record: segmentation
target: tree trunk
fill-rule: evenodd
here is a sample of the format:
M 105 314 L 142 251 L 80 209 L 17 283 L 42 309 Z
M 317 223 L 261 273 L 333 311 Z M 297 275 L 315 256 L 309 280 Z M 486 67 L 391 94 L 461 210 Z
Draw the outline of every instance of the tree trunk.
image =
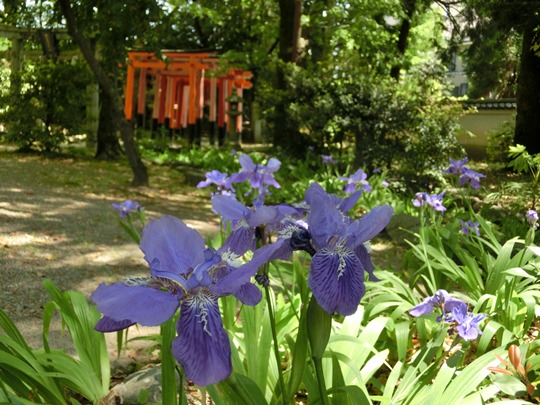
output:
M 115 124 L 120 132 L 120 136 L 123 142 L 126 155 L 134 176 L 132 181 L 132 185 L 137 186 L 148 185 L 148 175 L 146 167 L 142 161 L 133 134 L 134 132 L 132 124 L 126 120 L 123 110 L 122 101 L 116 86 L 108 77 L 95 57 L 89 42 L 77 28 L 75 18 L 71 7 L 70 0 L 58 0 L 60 7 L 65 18 L 69 34 L 70 34 L 79 47 L 95 77 L 100 86 L 111 100 L 111 113 L 115 118 Z
M 540 18 L 531 13 L 523 34 L 520 67 L 518 75 L 517 94 L 517 109 L 516 124 L 514 142 L 526 146 L 528 152 L 532 154 L 540 153 L 540 122 L 538 115 L 540 108 L 540 57 L 535 54 L 531 47 L 535 41 L 535 28 L 540 26 Z
M 121 154 L 121 149 L 117 135 L 117 127 L 115 123 L 115 118 L 112 114 L 113 110 L 112 106 L 113 102 L 105 91 L 101 90 L 100 93 L 101 104 L 99 112 L 99 117 L 97 135 L 97 148 L 95 157 L 100 160 L 113 160 L 118 158 Z
M 408 43 L 408 38 L 410 33 L 411 25 L 411 21 L 415 11 L 416 7 L 416 0 L 406 0 L 402 3 L 405 13 L 406 17 L 402 21 L 401 25 L 397 44 L 398 58 L 403 59 Z M 402 69 L 402 61 L 400 61 L 391 68 L 390 76 L 399 82 L 401 67 Z
M 282 66 L 278 65 L 276 86 L 278 90 L 283 96 L 282 102 L 277 103 L 275 112 L 273 134 L 274 145 L 282 148 L 284 152 L 291 155 L 295 155 L 305 150 L 305 146 L 301 140 L 299 130 L 289 118 L 287 96 L 287 87 L 286 74 Z M 279 46 L 279 56 L 282 61 L 286 63 L 296 63 L 298 56 L 298 44 L 300 33 L 300 21 L 302 5 L 301 0 L 279 0 L 280 15 Z

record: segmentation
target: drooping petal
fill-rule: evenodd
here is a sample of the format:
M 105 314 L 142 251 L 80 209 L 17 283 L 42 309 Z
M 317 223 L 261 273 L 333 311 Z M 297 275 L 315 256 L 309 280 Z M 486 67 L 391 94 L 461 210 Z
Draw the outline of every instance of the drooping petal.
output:
M 380 281 L 374 274 L 375 267 L 371 260 L 371 256 L 367 248 L 364 244 L 360 244 L 353 250 L 360 261 L 364 270 L 368 272 L 368 276 L 370 281 Z
M 352 250 L 344 248 L 333 252 L 326 249 L 323 249 L 316 253 L 312 260 L 308 283 L 317 301 L 322 308 L 329 313 L 338 313 L 346 316 L 355 313 L 362 297 L 365 292 L 363 269 L 360 262 Z
M 355 205 L 363 193 L 364 190 L 361 190 L 355 191 L 355 187 L 353 184 L 353 189 L 352 187 L 351 191 L 344 190 L 348 193 L 352 193 L 352 194 L 345 198 L 339 203 L 338 207 L 341 212 L 346 213 L 355 206 Z
M 160 218 L 153 220 L 144 228 L 140 246 L 141 249 L 145 255 L 144 258 L 149 263 L 152 275 L 174 279 L 178 278 L 179 275 L 184 275 L 198 264 L 203 261 L 203 252 L 205 248 L 204 241 L 197 231 L 187 226 L 184 222 L 177 218 L 172 216 L 164 216 Z
M 272 245 L 266 245 L 260 248 L 255 251 L 251 260 L 245 264 L 237 268 L 235 268 L 228 274 L 216 282 L 216 284 L 212 289 L 212 291 L 221 296 L 230 294 L 234 294 L 255 275 L 260 267 L 271 259 L 276 250 L 276 246 Z
M 239 300 L 246 305 L 252 306 L 257 305 L 261 301 L 262 297 L 262 293 L 260 289 L 255 285 L 251 283 L 245 283 L 238 289 L 234 295 Z
M 282 219 L 280 212 L 276 207 L 272 206 L 261 206 L 252 212 L 251 216 L 247 221 L 250 226 L 254 227 L 265 224 L 272 224 L 278 222 Z
M 423 315 L 427 315 L 433 312 L 434 308 L 433 304 L 430 299 L 425 299 L 421 304 L 417 305 L 410 310 L 409 313 L 411 316 L 418 317 Z
M 230 233 L 220 250 L 223 251 L 228 249 L 232 252 L 238 255 L 242 255 L 250 250 L 255 250 L 256 246 L 255 233 L 255 229 L 248 226 L 245 222 L 241 224 Z
M 117 283 L 110 285 L 100 284 L 90 297 L 96 304 L 100 312 L 117 322 L 128 320 L 146 326 L 157 326 L 169 319 L 176 311 L 179 306 L 179 301 L 181 297 L 181 293 L 175 294 L 157 288 L 149 287 L 145 285 L 133 286 L 129 286 L 123 283 Z
M 235 199 L 229 196 L 223 195 L 215 195 L 212 199 L 212 207 L 215 212 L 222 216 L 224 221 L 238 221 L 245 218 L 248 218 L 251 214 L 250 210 L 245 206 L 241 203 Z
M 201 290 L 198 294 L 186 297 L 181 306 L 181 314 L 177 326 L 178 336 L 173 340 L 172 351 L 175 357 L 183 367 L 187 378 L 193 381 L 196 385 L 203 386 L 220 382 L 228 377 L 232 371 L 230 344 L 227 334 L 223 327 L 216 296 L 206 294 Z
M 103 316 L 94 327 L 95 331 L 104 332 L 102 333 L 119 331 L 128 328 L 136 323 L 128 319 L 121 321 L 116 321 L 111 318 L 107 316 Z
M 383 230 L 389 222 L 394 212 L 393 208 L 386 204 L 374 208 L 369 212 L 363 215 L 360 219 L 355 221 L 349 226 L 348 233 L 348 246 L 355 247 L 371 239 Z
M 267 165 L 267 171 L 271 173 L 273 173 L 280 169 L 281 163 L 278 159 L 274 158 L 270 158 L 268 161 Z

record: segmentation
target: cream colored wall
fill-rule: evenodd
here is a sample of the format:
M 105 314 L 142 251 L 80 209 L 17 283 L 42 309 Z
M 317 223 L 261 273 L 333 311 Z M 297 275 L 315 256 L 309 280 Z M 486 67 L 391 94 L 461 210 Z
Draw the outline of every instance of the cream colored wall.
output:
M 502 110 L 479 110 L 475 113 L 470 113 L 465 115 L 460 118 L 459 123 L 461 128 L 457 135 L 457 139 L 464 147 L 471 158 L 475 159 L 479 159 L 485 156 L 485 152 L 487 144 L 487 138 L 488 132 L 497 129 L 503 122 L 513 120 L 515 116 L 515 110 Z M 473 137 L 469 136 L 468 132 L 473 133 Z

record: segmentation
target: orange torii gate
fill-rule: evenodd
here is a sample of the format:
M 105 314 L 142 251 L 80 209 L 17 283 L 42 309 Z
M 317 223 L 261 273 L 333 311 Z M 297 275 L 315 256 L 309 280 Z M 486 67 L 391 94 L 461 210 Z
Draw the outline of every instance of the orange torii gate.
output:
M 135 101 L 138 114 L 144 114 L 146 105 L 147 78 L 154 77 L 154 96 L 152 106 L 152 117 L 163 125 L 168 118 L 168 124 L 171 129 L 186 128 L 194 131 L 198 120 L 202 119 L 205 104 L 208 108 L 209 121 L 218 127 L 218 131 L 224 134 L 230 124 L 229 110 L 235 110 L 230 105 L 231 96 L 235 95 L 241 98 L 244 90 L 251 87 L 252 72 L 230 68 L 223 74 L 220 70 L 218 64 L 220 60 L 215 53 L 200 52 L 163 51 L 164 60 L 158 58 L 154 52 L 128 52 L 127 74 L 124 105 L 125 115 L 128 120 L 132 120 Z M 235 118 L 235 132 L 242 132 L 242 114 L 230 115 Z M 135 96 L 136 71 L 138 70 L 137 96 Z M 242 105 L 240 101 L 237 107 L 238 111 L 242 111 Z

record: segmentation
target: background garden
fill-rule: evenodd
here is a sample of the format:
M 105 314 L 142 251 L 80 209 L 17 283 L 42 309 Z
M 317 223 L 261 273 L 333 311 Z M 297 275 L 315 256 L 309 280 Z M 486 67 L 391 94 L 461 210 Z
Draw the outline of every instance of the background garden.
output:
M 111 378 L 111 345 L 120 356 L 144 338 L 155 355 L 133 366 L 147 370 L 149 361 L 162 376 L 157 398 L 148 388 L 135 392 L 134 403 L 212 403 L 431 404 L 539 403 L 538 284 L 537 199 L 540 176 L 538 41 L 540 5 L 535 2 L 487 1 L 228 1 L 172 2 L 150 1 L 98 2 L 60 0 L 36 2 L 4 1 L 0 6 L 0 135 L 2 142 L 2 278 L 8 287 L 0 308 L 0 401 L 11 403 L 101 403 L 119 379 Z M 243 132 L 215 128 L 205 110 L 195 124 L 176 129 L 152 116 L 152 96 L 136 119 L 126 121 L 123 104 L 128 50 L 162 51 L 171 49 L 215 54 L 224 70 L 231 66 L 251 72 L 252 87 L 242 93 Z M 470 160 L 456 136 L 462 133 L 459 117 L 474 112 L 465 101 L 479 98 L 516 99 L 516 118 L 492 132 L 482 160 Z M 447 73 L 457 56 L 465 61 L 469 85 L 467 96 L 458 97 Z M 97 250 L 115 264 L 86 271 L 78 257 Z M 29 313 L 43 325 L 36 340 L 21 329 Z M 33 235 L 32 220 L 38 218 L 47 240 L 15 241 L 20 235 Z M 65 348 L 52 344 L 57 315 L 67 330 Z M 70 265 L 85 273 L 84 285 L 62 275 Z M 161 327 L 132 340 L 135 324 Z M 23 277 L 17 272 L 15 255 L 32 271 Z M 19 305 L 27 296 L 44 302 Z M 117 333 L 108 343 L 99 331 Z

